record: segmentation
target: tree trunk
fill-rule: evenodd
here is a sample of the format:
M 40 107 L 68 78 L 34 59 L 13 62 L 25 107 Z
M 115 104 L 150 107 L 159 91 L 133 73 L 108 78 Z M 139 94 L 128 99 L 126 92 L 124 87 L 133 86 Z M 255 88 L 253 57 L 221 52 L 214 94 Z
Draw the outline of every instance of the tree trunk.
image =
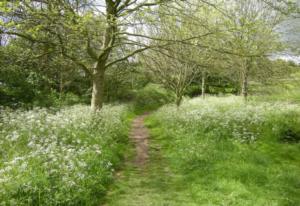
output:
M 179 107 L 180 106 L 182 101 L 182 97 L 180 96 L 181 97 L 176 97 L 176 106 Z
M 177 107 L 179 107 L 181 104 L 182 100 L 182 96 L 183 96 L 181 92 L 180 91 L 176 91 L 176 101 L 175 99 L 176 103 L 175 101 Z
M 59 90 L 59 99 L 62 99 L 63 92 L 64 88 L 63 77 L 62 72 L 61 70 L 60 75 Z
M 202 80 L 201 91 L 201 95 L 204 100 L 205 97 L 205 85 L 206 75 L 204 71 L 202 73 Z
M 99 69 L 95 68 L 93 72 L 93 77 L 92 81 L 93 85 L 92 93 L 91 106 L 92 111 L 96 112 L 97 111 L 101 109 L 103 105 L 104 91 L 104 85 L 105 69 Z
M 242 80 L 241 84 L 243 85 L 241 85 L 242 91 L 241 89 L 241 94 L 243 97 L 245 101 L 247 101 L 248 93 L 248 78 L 249 68 L 248 61 L 245 61 L 245 63 L 242 74 Z
M 117 18 L 117 12 L 115 6 L 115 2 L 114 2 L 110 0 L 106 0 L 106 19 L 107 24 L 104 35 L 103 44 L 102 48 L 103 52 L 99 55 L 98 60 L 95 67 L 93 71 L 92 82 L 93 80 L 93 86 L 91 104 L 91 109 L 95 112 L 101 109 L 103 105 L 104 99 L 104 87 L 106 64 L 113 47 L 115 40 L 115 34 L 114 34 L 117 30 L 116 20 Z

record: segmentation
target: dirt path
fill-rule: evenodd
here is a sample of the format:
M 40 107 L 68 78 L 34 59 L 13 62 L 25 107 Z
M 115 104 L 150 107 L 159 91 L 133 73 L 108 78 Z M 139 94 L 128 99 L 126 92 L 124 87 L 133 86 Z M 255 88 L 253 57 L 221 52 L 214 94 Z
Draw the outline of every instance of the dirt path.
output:
M 148 159 L 149 155 L 149 132 L 147 128 L 145 127 L 144 122 L 145 117 L 149 116 L 147 115 L 149 114 L 145 114 L 138 117 L 133 121 L 132 125 L 132 129 L 130 134 L 130 138 L 135 144 L 136 152 L 136 156 L 134 161 L 135 165 L 139 167 L 143 167 L 146 163 Z
M 134 144 L 133 151 L 129 152 L 133 160 L 126 161 L 125 167 L 123 169 L 117 176 L 116 181 L 107 196 L 106 202 L 105 206 L 180 206 L 184 205 L 191 206 L 196 206 L 192 204 L 185 204 L 187 203 L 186 199 L 191 199 L 190 197 L 183 199 L 187 196 L 181 193 L 181 188 L 177 185 L 183 185 L 174 182 L 176 179 L 169 167 L 165 157 L 161 155 L 162 143 L 161 145 L 162 137 L 153 133 L 150 138 L 150 130 L 144 125 L 145 117 L 149 116 L 145 114 L 134 119 L 131 130 L 129 135 L 131 140 Z

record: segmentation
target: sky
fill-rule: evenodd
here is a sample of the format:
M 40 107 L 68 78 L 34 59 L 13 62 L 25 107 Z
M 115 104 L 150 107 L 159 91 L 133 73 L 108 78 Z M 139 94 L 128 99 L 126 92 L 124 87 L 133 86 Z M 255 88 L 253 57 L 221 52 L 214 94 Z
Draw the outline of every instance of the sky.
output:
M 282 59 L 294 61 L 296 63 L 300 64 L 300 18 L 290 18 L 282 23 L 279 28 L 279 32 L 282 40 L 285 44 L 286 43 L 288 48 L 283 52 L 279 54 L 278 53 L 278 57 L 282 58 Z

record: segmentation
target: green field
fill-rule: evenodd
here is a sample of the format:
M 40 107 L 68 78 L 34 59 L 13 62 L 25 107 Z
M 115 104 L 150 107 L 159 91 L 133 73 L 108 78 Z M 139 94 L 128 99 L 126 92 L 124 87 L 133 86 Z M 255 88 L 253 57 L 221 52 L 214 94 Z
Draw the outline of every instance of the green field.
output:
M 244 104 L 239 97 L 230 97 L 226 98 L 210 98 L 206 100 L 194 99 L 185 102 L 179 110 L 174 106 L 166 106 L 151 114 L 146 123 L 151 130 L 150 145 L 151 150 L 149 164 L 143 169 L 137 169 L 132 166 L 127 166 L 108 197 L 108 205 L 116 206 L 127 205 L 171 205 L 252 205 L 277 205 L 296 206 L 300 204 L 300 160 L 299 155 L 300 147 L 299 143 L 300 107 L 296 105 L 281 103 L 261 103 L 251 102 Z

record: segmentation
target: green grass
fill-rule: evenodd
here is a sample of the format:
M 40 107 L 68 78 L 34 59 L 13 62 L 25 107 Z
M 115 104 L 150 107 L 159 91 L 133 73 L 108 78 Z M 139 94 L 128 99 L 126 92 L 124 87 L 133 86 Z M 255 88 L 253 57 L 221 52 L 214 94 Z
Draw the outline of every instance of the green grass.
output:
M 300 205 L 300 105 L 282 102 L 270 103 L 251 101 L 246 104 L 238 97 L 213 98 L 203 99 L 192 99 L 184 102 L 180 109 L 173 105 L 167 105 L 152 113 L 146 120 L 146 124 L 150 130 L 150 162 L 143 168 L 137 168 L 132 162 L 135 152 L 133 143 L 128 144 L 129 124 L 136 115 L 123 106 L 107 106 L 99 113 L 95 115 L 88 112 L 89 108 L 81 106 L 70 107 L 57 111 L 38 109 L 31 111 L 1 111 L 0 131 L 0 205 L 96 205 L 103 204 L 107 206 L 179 206 L 183 205 L 192 206 L 204 205 L 215 206 L 296 206 Z
M 160 136 L 153 138 L 151 138 L 150 159 L 148 164 L 143 168 L 138 168 L 132 163 L 128 161 L 123 171 L 120 172 L 115 183 L 107 197 L 106 206 L 141 206 L 139 205 L 147 206 L 155 205 L 159 206 L 170 205 L 194 205 L 191 201 L 191 196 L 187 192 L 180 182 L 183 175 L 173 173 L 168 165 L 169 163 L 159 150 L 162 150 Z M 134 151 L 132 151 L 130 155 L 134 155 Z M 179 175 L 182 177 L 176 177 Z
M 138 170 L 131 165 L 127 166 L 106 200 L 108 206 L 133 206 L 137 205 L 172 206 L 182 205 L 237 206 L 300 206 L 300 144 L 293 141 L 289 142 L 283 140 L 287 128 L 294 133 L 298 133 L 300 113 L 299 106 L 282 103 L 278 104 L 250 102 L 246 105 L 238 98 L 210 98 L 204 101 L 195 99 L 185 102 L 181 108 L 177 109 L 173 106 L 166 106 L 160 109 L 149 117 L 146 122 L 151 132 L 151 157 L 148 166 L 142 170 Z

